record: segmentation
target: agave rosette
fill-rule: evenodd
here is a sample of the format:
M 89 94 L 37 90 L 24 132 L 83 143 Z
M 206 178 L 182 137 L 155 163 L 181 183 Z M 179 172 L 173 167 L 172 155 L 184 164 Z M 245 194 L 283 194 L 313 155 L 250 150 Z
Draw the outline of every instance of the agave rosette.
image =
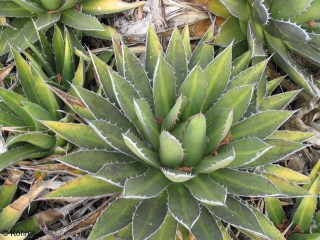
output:
M 48 128 L 80 148 L 56 160 L 88 173 L 47 194 L 46 198 L 61 199 L 65 200 L 69 197 L 96 197 L 116 194 L 116 198 L 102 214 L 93 228 L 88 239 L 101 239 L 114 233 L 127 234 L 134 239 L 175 239 L 177 228 L 189 230 L 197 239 L 231 239 L 224 226 L 228 223 L 250 236 L 261 237 L 268 239 L 285 239 L 268 218 L 252 206 L 244 202 L 240 197 L 264 197 L 271 196 L 292 197 L 308 195 L 307 191 L 297 185 L 292 178 L 279 177 L 289 170 L 279 165 L 280 171 L 267 170 L 259 166 L 271 164 L 306 146 L 302 142 L 311 137 L 309 133 L 282 131 L 276 130 L 295 112 L 282 110 L 300 91 L 293 91 L 271 96 L 269 95 L 279 83 L 279 79 L 274 80 L 265 85 L 266 93 L 261 104 L 256 104 L 256 90 L 263 75 L 267 61 L 261 62 L 249 68 L 237 62 L 232 63 L 232 44 L 214 58 L 214 47 L 207 42 L 213 37 L 213 29 L 210 28 L 192 54 L 187 27 L 181 35 L 176 28 L 173 32 L 165 54 L 154 31 L 151 27 L 148 34 L 145 69 L 126 45 L 113 41 L 114 51 L 117 62 L 118 74 L 91 53 L 91 58 L 97 78 L 104 90 L 105 97 L 76 86 L 72 86 L 79 98 L 89 111 L 85 114 L 78 112 L 87 124 L 66 123 L 50 121 L 42 121 Z M 301 177 L 299 173 L 292 174 Z
M 239 46 L 250 49 L 252 57 L 256 57 L 260 58 L 265 56 L 267 47 L 273 56 L 274 61 L 285 71 L 296 84 L 303 88 L 306 92 L 315 97 L 319 92 L 306 70 L 299 58 L 291 55 L 295 54 L 304 58 L 310 63 L 316 67 L 320 67 L 320 41 L 319 21 L 319 16 L 320 0 L 314 0 L 293 1 L 279 0 L 272 1 L 268 0 L 214 0 L 210 9 L 218 16 L 226 18 L 215 41 L 218 45 L 226 46 L 232 41 L 238 42 Z
M 84 59 L 81 53 L 78 60 L 74 55 L 74 47 L 81 46 L 79 42 L 75 45 L 76 37 L 66 29 L 62 30 L 55 25 L 52 42 L 48 40 L 43 31 L 37 31 L 37 35 L 39 39 L 40 47 L 35 46 L 26 40 L 31 50 L 20 53 L 14 48 L 11 49 L 12 54 L 18 74 L 18 83 L 15 87 L 10 89 L 0 88 L 0 125 L 2 129 L 7 131 L 6 146 L 8 150 L 0 154 L 0 171 L 10 165 L 25 159 L 38 158 L 47 156 L 53 154 L 56 150 L 61 151 L 58 147 L 64 147 L 67 142 L 60 138 L 57 139 L 52 133 L 48 133 L 47 128 L 38 120 L 53 120 L 57 121 L 61 120 L 67 122 L 73 121 L 72 116 L 63 114 L 64 107 L 61 100 L 56 97 L 55 93 L 59 96 L 66 94 L 69 90 L 70 82 L 78 86 L 83 86 L 86 72 Z M 73 101 L 72 94 L 74 94 L 71 89 L 68 100 Z

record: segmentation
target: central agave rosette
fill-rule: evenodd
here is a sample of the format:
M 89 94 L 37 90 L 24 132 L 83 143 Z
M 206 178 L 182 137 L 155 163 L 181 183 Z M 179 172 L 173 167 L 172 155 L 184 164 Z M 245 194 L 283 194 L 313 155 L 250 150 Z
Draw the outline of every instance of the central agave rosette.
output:
M 43 121 L 46 126 L 80 148 L 57 160 L 88 173 L 51 193 L 45 197 L 74 196 L 90 197 L 120 192 L 117 198 L 103 213 L 94 227 L 89 239 L 99 239 L 117 232 L 128 231 L 134 239 L 175 239 L 177 226 L 188 229 L 197 239 L 231 239 L 222 223 L 230 223 L 248 235 L 272 239 L 284 239 L 281 234 L 264 215 L 252 206 L 244 204 L 237 196 L 255 197 L 276 196 L 286 197 L 308 195 L 307 191 L 290 182 L 293 178 L 287 179 L 281 177 L 287 170 L 280 166 L 271 164 L 304 147 L 301 142 L 310 137 L 308 133 L 281 131 L 276 131 L 294 112 L 282 110 L 294 98 L 299 91 L 293 91 L 272 96 L 268 96 L 278 84 L 280 79 L 266 83 L 262 81 L 267 60 L 247 68 L 249 63 L 240 58 L 232 62 L 232 46 L 227 47 L 215 57 L 214 47 L 209 43 L 214 31 L 211 27 L 192 53 L 187 29 L 180 35 L 179 30 L 174 30 L 167 50 L 164 54 L 154 29 L 150 28 L 148 35 L 145 68 L 131 51 L 124 45 L 114 41 L 113 46 L 117 65 L 118 73 L 91 53 L 91 58 L 97 80 L 103 89 L 106 97 L 76 86 L 72 87 L 79 97 L 78 101 L 65 101 L 88 125 L 82 124 Z

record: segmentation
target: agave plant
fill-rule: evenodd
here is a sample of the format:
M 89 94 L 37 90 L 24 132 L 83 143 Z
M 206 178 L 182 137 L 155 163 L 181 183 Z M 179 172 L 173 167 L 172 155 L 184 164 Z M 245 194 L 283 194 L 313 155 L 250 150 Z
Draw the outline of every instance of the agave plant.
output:
M 86 34 L 105 39 L 111 39 L 111 32 L 114 30 L 100 22 L 96 17 L 90 15 L 98 15 L 114 13 L 138 7 L 144 4 L 144 2 L 131 3 L 127 3 L 120 0 L 109 0 L 107 1 L 99 0 L 30 0 L 26 1 L 22 0 L 10 0 L 6 1 L 0 1 L 0 15 L 7 17 L 14 17 L 15 19 L 12 23 L 3 25 L 0 29 L 0 56 L 9 52 L 10 50 L 9 44 L 19 49 L 24 50 L 29 46 L 25 43 L 25 38 L 32 43 L 36 42 L 38 40 L 36 30 L 46 30 L 58 22 L 75 29 L 84 31 Z
M 44 197 L 64 200 L 77 197 L 95 197 L 115 194 L 116 198 L 102 214 L 93 228 L 88 239 L 100 239 L 113 234 L 128 235 L 134 239 L 175 239 L 177 230 L 190 232 L 198 239 L 231 239 L 228 233 L 228 223 L 253 238 L 284 239 L 282 235 L 267 217 L 241 197 L 265 197 L 270 196 L 293 197 L 309 195 L 307 191 L 286 177 L 287 168 L 282 168 L 277 172 L 268 173 L 260 166 L 277 162 L 286 156 L 305 147 L 302 142 L 313 135 L 309 133 L 276 130 L 294 113 L 283 109 L 300 91 L 293 91 L 270 96 L 280 79 L 267 83 L 264 99 L 257 110 L 249 105 L 255 106 L 253 96 L 266 67 L 267 60 L 240 71 L 235 77 L 230 76 L 241 69 L 241 64 L 232 64 L 232 44 L 214 58 L 214 48 L 206 41 L 213 37 L 213 28 L 210 28 L 193 52 L 191 50 L 187 27 L 181 35 L 177 29 L 173 31 L 167 51 L 164 53 L 154 30 L 150 28 L 148 33 L 145 68 L 131 51 L 124 44 L 114 41 L 114 50 L 117 63 L 118 74 L 91 53 L 91 56 L 97 78 L 104 89 L 105 97 L 76 86 L 72 86 L 92 115 L 81 116 L 87 124 L 66 123 L 51 121 L 41 121 L 44 125 L 80 148 L 56 160 L 88 173 L 66 184 Z
M 41 120 L 62 120 L 67 122 L 74 120 L 68 115 L 64 118 L 62 101 L 56 97 L 52 89 L 60 96 L 65 91 L 69 91 L 70 82 L 78 86 L 83 86 L 85 79 L 85 66 L 82 54 L 78 62 L 78 67 L 75 72 L 76 60 L 74 56 L 74 50 L 76 37 L 65 28 L 62 32 L 59 27 L 55 26 L 52 43 L 50 43 L 42 31 L 37 31 L 37 36 L 39 37 L 40 49 L 30 43 L 26 40 L 32 52 L 28 51 L 23 52 L 26 58 L 14 48 L 11 49 L 14 59 L 18 75 L 19 82 L 15 88 L 11 89 L 0 88 L 0 120 L 1 130 L 7 132 L 6 146 L 8 150 L 0 155 L 0 171 L 9 165 L 25 159 L 44 157 L 52 154 L 56 151 L 56 146 L 64 146 L 65 142 L 48 133 L 46 127 L 38 121 Z M 75 99 L 70 97 L 70 101 Z
M 312 64 L 318 67 L 320 66 L 320 38 L 319 23 L 315 22 L 320 18 L 318 12 L 320 5 L 320 0 L 293 1 L 277 0 L 272 1 L 268 0 L 243 0 L 239 1 L 235 0 L 214 0 L 210 8 L 216 15 L 227 19 L 221 27 L 220 32 L 216 38 L 214 43 L 224 46 L 229 45 L 231 41 L 239 42 L 239 46 L 243 46 L 240 42 L 246 41 L 246 45 L 251 51 L 252 57 L 262 57 L 266 55 L 266 46 L 273 57 L 274 61 L 284 70 L 297 85 L 304 88 L 306 92 L 315 97 L 319 92 L 306 72 L 304 67 L 297 57 L 291 56 L 295 54 L 306 59 Z

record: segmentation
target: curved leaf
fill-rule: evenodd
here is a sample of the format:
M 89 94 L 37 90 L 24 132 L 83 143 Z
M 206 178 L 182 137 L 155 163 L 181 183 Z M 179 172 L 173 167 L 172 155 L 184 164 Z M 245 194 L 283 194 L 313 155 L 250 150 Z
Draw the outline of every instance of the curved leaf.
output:
M 171 182 L 163 176 L 163 175 L 160 171 L 153 168 L 150 168 L 146 173 L 140 176 L 128 179 L 125 183 L 123 193 L 123 197 L 128 198 L 136 198 L 140 199 L 153 198 L 159 195 L 168 185 L 172 183 Z

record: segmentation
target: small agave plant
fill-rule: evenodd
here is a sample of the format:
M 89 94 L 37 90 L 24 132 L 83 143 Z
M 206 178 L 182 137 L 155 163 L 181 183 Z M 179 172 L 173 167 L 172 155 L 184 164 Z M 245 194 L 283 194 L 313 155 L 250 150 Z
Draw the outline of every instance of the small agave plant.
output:
M 70 82 L 78 86 L 83 86 L 85 79 L 85 66 L 83 56 L 78 59 L 78 67 L 75 71 L 76 65 L 76 60 L 74 56 L 74 45 L 72 40 L 77 38 L 65 28 L 62 32 L 59 27 L 55 26 L 52 42 L 49 42 L 44 33 L 40 31 L 36 32 L 39 38 L 40 48 L 35 46 L 26 40 L 31 51 L 23 51 L 26 58 L 14 48 L 11 49 L 18 75 L 19 80 L 15 88 L 11 89 L 0 88 L 0 122 L 1 130 L 7 132 L 6 147 L 8 150 L 0 155 L 0 171 L 10 165 L 22 160 L 43 157 L 53 154 L 58 146 L 62 147 L 67 143 L 63 140 L 58 138 L 47 132 L 47 128 L 38 120 L 62 120 L 68 122 L 73 120 L 70 115 L 64 116 L 62 101 L 55 96 L 56 92 L 59 96 L 70 90 Z M 72 95 L 68 100 L 72 102 Z M 52 90 L 55 89 L 55 94 Z
M 299 197 L 309 195 L 307 191 L 296 184 L 286 174 L 289 170 L 274 163 L 306 146 L 302 142 L 311 137 L 309 133 L 276 130 L 295 112 L 282 110 L 300 91 L 293 91 L 271 96 L 269 95 L 279 83 L 279 79 L 267 83 L 264 99 L 257 110 L 255 102 L 256 89 L 260 80 L 264 73 L 267 60 L 248 68 L 241 70 L 241 64 L 232 65 L 232 44 L 215 57 L 213 46 L 207 43 L 214 35 L 211 27 L 192 53 L 187 28 L 180 34 L 176 28 L 173 32 L 165 54 L 154 31 L 151 27 L 148 34 L 145 69 L 134 54 L 124 44 L 114 41 L 114 51 L 117 62 L 118 74 L 92 54 L 91 59 L 98 79 L 105 92 L 105 97 L 76 86 L 72 87 L 91 114 L 79 114 L 87 124 L 66 123 L 51 121 L 41 121 L 50 129 L 62 137 L 78 146 L 79 149 L 57 159 L 59 161 L 87 173 L 46 195 L 46 199 L 64 199 L 79 197 L 93 197 L 113 195 L 112 201 L 97 221 L 88 239 L 103 239 L 114 234 L 139 240 L 146 239 L 176 239 L 177 231 L 192 233 L 198 240 L 215 239 L 232 239 L 227 232 L 231 225 L 252 238 L 285 239 L 280 232 L 265 215 L 247 202 L 250 197 Z M 278 166 L 278 171 L 265 171 L 264 165 Z
M 37 41 L 37 34 L 35 28 L 44 31 L 52 27 L 54 23 L 62 23 L 62 24 L 77 30 L 82 30 L 86 34 L 105 39 L 111 39 L 111 34 L 114 30 L 100 22 L 97 18 L 91 15 L 98 15 L 114 13 L 138 7 L 144 4 L 143 1 L 135 3 L 127 3 L 120 0 L 110 0 L 106 1 L 102 0 L 17 0 L 9 0 L 5 1 L 0 1 L 0 16 L 9 17 L 14 17 L 15 19 L 11 24 L 3 24 L 0 28 L 0 56 L 10 52 L 10 45 L 22 50 L 26 49 L 28 46 L 25 41 L 25 38 L 32 43 Z
M 238 42 L 242 46 L 241 41 L 246 41 L 251 53 L 252 57 L 262 57 L 266 55 L 266 48 L 268 48 L 270 53 L 273 54 L 273 59 L 290 77 L 295 83 L 301 87 L 314 98 L 319 92 L 306 72 L 304 66 L 298 62 L 296 58 L 292 56 L 293 53 L 306 59 L 316 67 L 320 67 L 320 37 L 319 24 L 320 14 L 319 16 L 320 0 L 314 0 L 292 1 L 280 0 L 214 0 L 210 8 L 213 13 L 227 19 L 221 27 L 220 32 L 216 38 L 215 43 L 225 47 L 233 41 Z

